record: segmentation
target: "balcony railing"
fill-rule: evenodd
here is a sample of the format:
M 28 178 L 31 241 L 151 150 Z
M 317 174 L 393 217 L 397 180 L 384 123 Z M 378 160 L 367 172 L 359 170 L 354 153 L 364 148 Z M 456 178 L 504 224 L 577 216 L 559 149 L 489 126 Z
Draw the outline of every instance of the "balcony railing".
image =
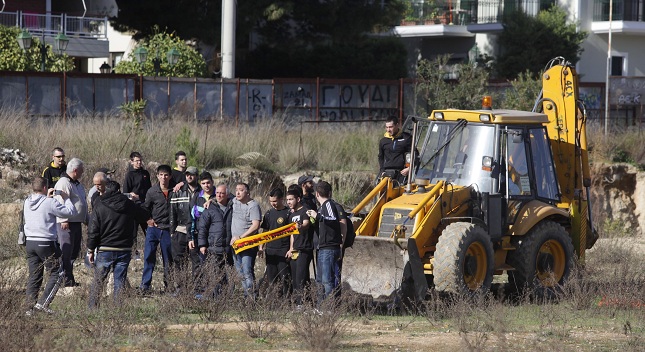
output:
M 645 21 L 645 7 L 642 0 L 613 0 L 612 9 L 612 20 L 617 21 L 634 21 L 641 22 Z M 609 21 L 609 0 L 594 0 L 594 6 L 593 21 Z
M 36 14 L 19 12 L 4 12 L 0 13 L 0 24 L 7 26 L 14 26 L 29 30 L 29 32 L 35 35 L 42 35 L 53 36 L 61 32 L 65 33 L 68 37 L 84 37 L 102 39 L 106 39 L 107 35 L 108 21 L 107 17 L 86 17 L 68 16 L 65 14 Z
M 406 15 L 404 21 L 408 20 L 417 24 L 429 24 L 434 23 L 462 25 L 480 24 L 501 23 L 504 16 L 514 13 L 516 11 L 522 11 L 530 16 L 537 16 L 538 12 L 550 8 L 555 2 L 555 0 L 456 0 L 452 1 L 442 0 L 410 0 L 410 9 Z

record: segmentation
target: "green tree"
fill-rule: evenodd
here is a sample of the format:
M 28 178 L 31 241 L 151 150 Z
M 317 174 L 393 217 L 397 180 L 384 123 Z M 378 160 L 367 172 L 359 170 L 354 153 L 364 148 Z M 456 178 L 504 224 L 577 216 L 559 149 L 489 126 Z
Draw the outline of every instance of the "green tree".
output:
M 551 59 L 560 55 L 574 64 L 578 61 L 583 50 L 581 46 L 587 35 L 585 32 L 577 30 L 575 23 L 567 23 L 567 14 L 565 10 L 557 6 L 553 6 L 548 10 L 540 12 L 537 17 L 532 17 L 521 11 L 516 12 L 505 17 L 503 21 L 504 28 L 499 37 L 499 45 L 503 49 L 497 60 L 496 67 L 501 78 L 514 79 L 521 73 L 527 70 L 534 76 L 538 75 L 540 71 L 544 69 L 546 63 Z
M 525 71 L 524 73 L 520 73 L 516 79 L 510 81 L 511 87 L 506 89 L 503 94 L 503 101 L 502 106 L 506 109 L 513 109 L 527 111 L 531 111 L 542 88 L 541 73 L 536 78 L 530 71 Z
M 187 44 L 181 39 L 172 33 L 158 32 L 148 39 L 142 41 L 138 47 L 144 47 L 148 52 L 148 58 L 142 65 L 135 61 L 133 53 L 130 53 L 130 60 L 124 60 L 115 66 L 115 73 L 141 74 L 151 76 L 155 74 L 153 59 L 157 58 L 161 60 L 160 70 L 159 74 L 162 76 L 181 77 L 208 77 L 205 60 L 195 49 Z M 172 48 L 176 49 L 180 54 L 178 62 L 172 66 L 168 63 L 167 54 Z
M 321 77 L 367 79 L 379 78 L 384 79 L 396 79 L 407 76 L 406 63 L 406 50 L 399 38 L 391 37 L 384 37 L 380 38 L 369 38 L 333 45 L 320 44 L 307 47 L 282 46 L 272 48 L 267 45 L 260 46 L 247 57 L 246 65 L 240 70 L 240 74 L 244 77 L 264 78 L 283 77 Z
M 135 41 L 150 37 L 156 34 L 155 28 L 166 28 L 175 33 L 180 37 L 190 39 L 196 39 L 209 44 L 218 44 L 220 39 L 221 9 L 222 0 L 140 0 L 136 1 L 128 0 L 115 0 L 119 10 L 118 17 L 110 18 L 111 25 L 118 31 L 125 32 L 133 32 Z
M 456 109 L 476 109 L 481 107 L 481 101 L 484 95 L 491 95 L 488 91 L 487 87 L 489 74 L 483 67 L 470 63 L 465 63 L 449 66 L 448 63 L 449 55 L 439 57 L 432 61 L 425 60 L 421 60 L 417 72 L 417 90 L 422 100 L 427 104 L 426 111 L 421 111 L 422 115 L 426 115 L 435 109 L 455 108 Z M 456 74 L 457 80 L 451 80 L 447 79 L 449 70 Z
M 387 38 L 369 35 L 384 31 L 399 21 L 405 9 L 404 0 L 360 2 L 337 0 L 323 1 L 308 0 L 304 1 L 287 1 L 275 2 L 267 6 L 260 21 L 256 25 L 256 32 L 260 34 L 260 40 L 263 44 L 246 54 L 242 51 L 238 73 L 242 76 L 263 78 L 280 77 L 312 77 L 396 79 L 407 76 L 405 49 L 399 38 Z M 261 57 L 268 58 L 260 62 Z
M 342 78 L 363 78 L 363 71 L 371 72 L 370 78 L 397 78 L 405 76 L 405 54 L 398 40 L 370 37 L 369 34 L 386 30 L 399 21 L 404 10 L 404 2 L 410 0 L 367 1 L 327 0 L 237 0 L 236 55 L 236 74 L 242 77 L 311 77 L 322 76 Z M 184 38 L 193 39 L 216 46 L 220 45 L 222 0 L 116 0 L 120 10 L 118 17 L 109 19 L 118 31 L 135 31 L 135 38 L 145 38 L 155 34 L 155 24 Z M 333 60 L 321 63 L 329 67 L 326 72 L 317 59 L 321 53 L 338 53 L 342 50 L 350 50 L 340 60 L 337 55 L 322 55 Z M 368 61 L 378 65 L 371 68 L 365 60 L 358 60 L 362 50 L 376 56 Z M 397 67 L 389 68 L 386 63 Z M 298 70 L 284 70 L 293 67 Z
M 34 36 L 32 40 L 32 45 L 26 52 L 21 49 L 18 44 L 17 37 L 20 32 L 19 27 L 9 27 L 0 25 L 0 70 L 13 71 L 40 71 L 41 67 L 40 38 Z M 67 54 L 59 55 L 54 54 L 51 45 L 47 45 L 45 72 L 64 72 L 71 71 L 74 67 L 73 60 Z

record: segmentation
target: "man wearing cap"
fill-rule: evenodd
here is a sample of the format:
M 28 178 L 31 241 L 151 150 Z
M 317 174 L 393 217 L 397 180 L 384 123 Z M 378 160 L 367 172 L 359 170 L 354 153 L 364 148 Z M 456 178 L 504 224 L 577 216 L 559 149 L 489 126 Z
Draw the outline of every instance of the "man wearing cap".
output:
M 192 166 L 185 169 L 185 177 L 179 190 L 173 193 L 173 196 L 170 201 L 170 227 L 173 265 L 176 270 L 181 270 L 184 266 L 189 256 L 194 266 L 199 264 L 200 259 L 196 250 L 189 250 L 188 242 L 192 239 L 191 229 L 192 225 L 191 209 L 192 209 L 195 196 L 201 189 L 197 179 L 198 171 L 196 167 Z M 178 282 L 176 284 L 177 289 L 181 286 Z
M 302 188 L 302 195 L 303 195 L 301 200 L 303 205 L 312 210 L 317 210 L 316 199 L 314 193 L 314 189 L 313 176 L 308 175 L 304 175 L 299 177 L 298 181 L 298 185 Z

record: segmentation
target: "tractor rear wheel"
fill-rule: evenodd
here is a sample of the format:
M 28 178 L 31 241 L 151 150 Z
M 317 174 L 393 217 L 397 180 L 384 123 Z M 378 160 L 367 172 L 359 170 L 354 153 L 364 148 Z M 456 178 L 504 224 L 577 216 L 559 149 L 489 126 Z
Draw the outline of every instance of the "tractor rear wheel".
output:
M 509 283 L 512 289 L 522 290 L 526 289 L 535 296 L 549 298 L 553 296 L 556 291 L 567 279 L 574 264 L 574 252 L 571 238 L 562 226 L 552 221 L 544 221 L 539 223 L 527 234 L 517 239 L 516 243 L 517 249 L 509 253 L 509 263 L 516 269 L 509 272 Z
M 470 294 L 480 290 L 489 290 L 492 282 L 494 265 L 494 253 L 492 243 L 486 231 L 482 228 L 470 223 L 459 222 L 448 225 L 439 238 L 435 252 L 433 270 L 435 290 L 442 292 L 460 294 Z

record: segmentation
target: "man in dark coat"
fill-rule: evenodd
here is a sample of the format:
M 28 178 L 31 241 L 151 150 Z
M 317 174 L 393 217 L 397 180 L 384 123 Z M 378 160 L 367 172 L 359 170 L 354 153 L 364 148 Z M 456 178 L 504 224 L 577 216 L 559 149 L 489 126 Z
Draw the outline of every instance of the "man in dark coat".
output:
M 104 282 L 112 270 L 114 278 L 114 301 L 119 302 L 119 295 L 127 278 L 127 272 L 130 260 L 133 243 L 133 230 L 138 223 L 144 223 L 150 218 L 150 213 L 137 205 L 120 192 L 120 185 L 114 181 L 107 181 L 105 191 L 97 200 L 91 218 L 91 224 L 88 228 L 87 251 L 89 262 L 95 265 L 95 273 L 89 300 L 89 308 L 97 308 Z

